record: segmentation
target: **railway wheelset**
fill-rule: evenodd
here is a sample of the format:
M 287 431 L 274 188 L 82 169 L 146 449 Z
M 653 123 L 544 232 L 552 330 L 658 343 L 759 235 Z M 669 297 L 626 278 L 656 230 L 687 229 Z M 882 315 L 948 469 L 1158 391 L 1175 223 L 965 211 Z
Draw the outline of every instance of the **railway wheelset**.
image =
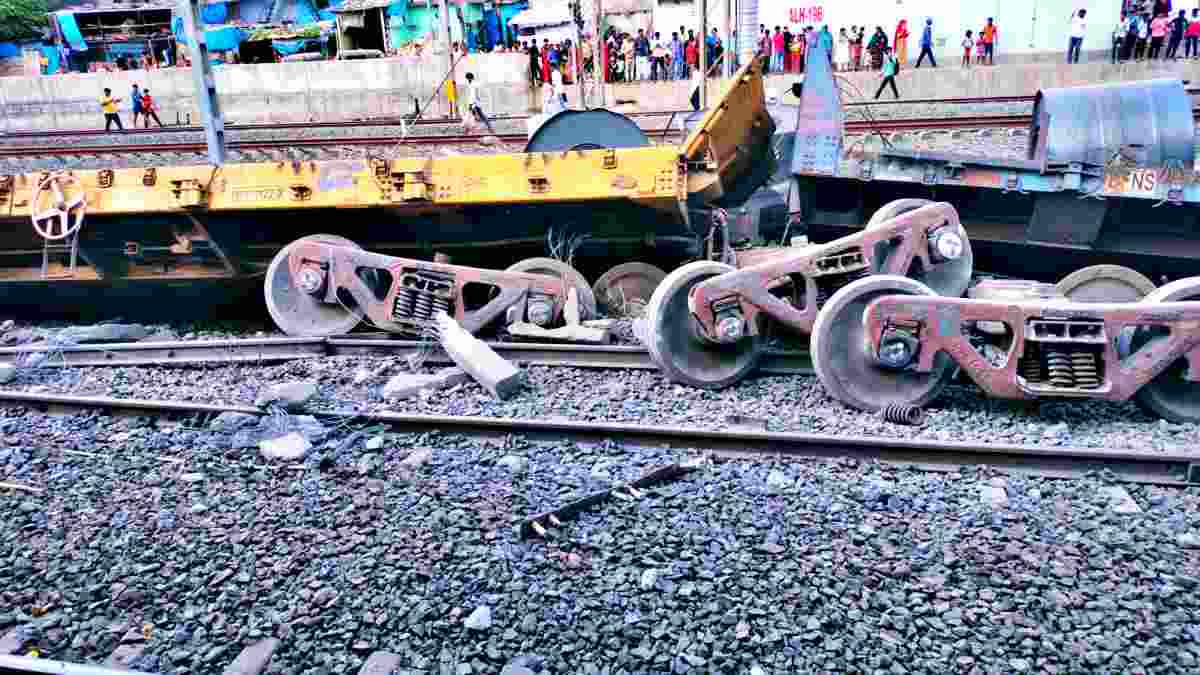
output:
M 810 336 L 810 353 L 817 375 L 829 394 L 850 407 L 873 412 L 928 405 L 961 371 L 990 397 L 1018 400 L 1074 399 L 1133 400 L 1150 414 L 1178 423 L 1200 423 L 1200 276 L 1181 279 L 1156 288 L 1153 282 L 1129 268 L 1101 264 L 1080 270 L 1053 284 L 1007 279 L 982 280 L 972 286 L 973 258 L 970 242 L 952 205 L 905 198 L 882 207 L 861 232 L 815 247 L 750 250 L 738 254 L 735 266 L 709 261 L 689 263 L 669 274 L 652 296 L 639 334 L 662 371 L 674 382 L 713 390 L 733 385 L 750 373 L 766 349 L 767 336 L 776 328 Z

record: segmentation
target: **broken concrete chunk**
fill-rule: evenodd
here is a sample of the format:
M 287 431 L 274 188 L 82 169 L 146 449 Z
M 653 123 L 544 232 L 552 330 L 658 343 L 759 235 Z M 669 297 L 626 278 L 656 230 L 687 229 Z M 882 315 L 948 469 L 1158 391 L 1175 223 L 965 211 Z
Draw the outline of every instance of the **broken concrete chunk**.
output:
M 14 364 L 7 362 L 0 362 L 0 384 L 7 383 L 13 380 L 16 375 L 16 368 Z
M 137 324 L 117 324 L 113 323 L 88 326 L 76 326 L 65 328 L 58 333 L 59 339 L 79 343 L 110 342 L 139 341 L 150 335 L 152 331 L 147 327 Z
M 245 648 L 227 668 L 223 671 L 223 675 L 257 675 L 265 671 L 274 653 L 280 645 L 280 640 L 273 638 L 267 638 Z
M 453 319 L 444 312 L 437 312 L 436 319 L 440 342 L 444 351 L 449 355 L 454 362 L 494 396 L 501 399 L 509 398 L 525 386 L 525 375 L 511 363 L 498 355 L 485 343 L 477 339 L 466 331 Z
M 506 469 L 514 474 L 522 474 L 527 472 L 529 463 L 527 458 L 519 455 L 506 455 L 497 461 L 497 466 Z
M 994 485 L 986 484 L 980 486 L 980 499 L 981 503 L 995 507 L 1000 507 L 1008 504 L 1008 498 L 1005 488 Z
M 609 344 L 611 340 L 611 327 L 590 327 L 578 324 L 564 326 L 553 329 L 546 329 L 530 323 L 517 322 L 509 325 L 507 329 L 510 335 L 520 338 L 561 341 L 582 344 Z
M 378 450 L 383 447 L 385 440 L 383 436 L 376 436 L 367 440 L 365 444 L 365 450 Z
M 317 386 L 315 382 L 309 381 L 297 381 L 273 385 L 268 387 L 260 393 L 255 402 L 256 406 L 262 408 L 273 405 L 278 405 L 289 411 L 300 411 L 317 393 Z
M 1141 513 L 1141 508 L 1124 487 L 1113 485 L 1102 487 L 1102 491 L 1108 499 L 1111 510 L 1115 513 L 1127 515 Z
M 408 469 L 414 469 L 422 466 L 432 460 L 433 454 L 431 448 L 416 448 L 405 459 L 400 462 L 401 467 Z
M 262 440 L 258 444 L 261 454 L 268 459 L 274 459 L 292 461 L 300 460 L 312 446 L 304 436 L 297 432 L 292 432 L 282 437 Z
M 252 426 L 257 425 L 259 419 L 258 416 L 245 413 L 231 411 L 227 411 L 220 414 L 210 422 L 209 428 L 214 431 L 223 432 L 232 432 Z
M 470 375 L 461 368 L 450 367 L 441 369 L 432 374 L 402 373 L 391 378 L 384 386 L 382 393 L 385 399 L 394 400 L 400 400 L 414 397 L 423 391 L 437 391 L 470 381 Z

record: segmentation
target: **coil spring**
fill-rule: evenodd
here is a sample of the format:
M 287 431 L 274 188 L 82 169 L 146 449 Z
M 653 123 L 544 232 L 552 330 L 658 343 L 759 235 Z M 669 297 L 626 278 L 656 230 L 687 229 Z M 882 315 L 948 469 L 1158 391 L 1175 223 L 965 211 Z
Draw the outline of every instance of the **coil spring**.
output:
M 396 300 L 393 313 L 398 317 L 405 318 L 411 317 L 418 293 L 413 289 L 406 287 L 401 289 Z
M 1046 358 L 1049 375 L 1050 385 L 1061 388 L 1075 388 L 1075 378 L 1071 358 L 1066 351 L 1056 348 L 1046 348 Z
M 435 315 L 439 311 L 444 312 L 449 315 L 453 316 L 451 311 L 449 299 L 438 296 L 433 296 L 433 310 Z
M 865 268 L 859 270 L 842 274 L 819 278 L 816 285 L 817 289 L 816 304 L 818 309 L 824 306 L 824 305 L 832 295 L 845 286 L 860 279 L 870 276 L 870 271 Z
M 1036 343 L 1027 342 L 1025 351 L 1018 364 L 1018 369 L 1019 373 L 1027 382 L 1034 383 L 1040 383 L 1045 379 L 1039 352 Z
M 1101 381 L 1096 355 L 1089 351 L 1077 351 L 1071 355 L 1071 361 L 1076 387 L 1083 389 L 1099 388 Z
M 881 411 L 882 416 L 885 421 L 895 424 L 914 426 L 922 424 L 925 419 L 925 411 L 921 408 L 917 406 L 898 404 L 890 404 L 883 407 Z
M 420 320 L 427 320 L 432 317 L 433 307 L 433 295 L 423 292 L 417 296 L 414 314 L 414 318 Z

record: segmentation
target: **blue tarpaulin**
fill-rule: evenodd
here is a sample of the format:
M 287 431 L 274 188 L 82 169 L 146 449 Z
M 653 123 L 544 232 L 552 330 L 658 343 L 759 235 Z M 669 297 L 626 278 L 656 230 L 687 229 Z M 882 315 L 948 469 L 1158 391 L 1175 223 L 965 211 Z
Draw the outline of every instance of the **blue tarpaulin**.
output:
M 299 53 L 304 50 L 309 41 L 305 39 L 296 39 L 294 40 L 272 40 L 272 46 L 277 53 L 285 56 Z
M 20 56 L 21 52 L 20 48 L 18 48 L 16 44 L 10 43 L 0 43 L 0 58 L 11 58 Z
M 315 23 L 319 20 L 318 14 L 311 0 L 296 0 L 295 19 L 297 25 L 307 25 Z
M 73 50 L 84 51 L 88 48 L 80 32 L 73 13 L 68 11 L 60 11 L 55 14 L 59 25 L 64 38 Z
M 45 74 L 52 74 L 59 71 L 60 63 L 60 56 L 56 47 L 51 46 L 42 45 L 37 48 L 46 57 L 48 62 Z
M 206 24 L 224 24 L 228 17 L 227 5 L 223 2 L 218 3 L 214 2 L 203 6 L 201 12 L 201 17 Z
M 221 26 L 214 28 L 210 28 L 205 31 L 206 44 L 211 52 L 236 50 L 245 37 L 244 33 L 237 26 Z M 191 43 L 190 37 L 185 34 L 182 18 L 177 17 L 173 20 L 172 29 L 178 42 L 189 47 Z
M 147 52 L 148 46 L 144 43 L 124 42 L 126 43 L 111 43 L 106 47 L 109 54 L 114 57 L 121 56 L 141 56 Z

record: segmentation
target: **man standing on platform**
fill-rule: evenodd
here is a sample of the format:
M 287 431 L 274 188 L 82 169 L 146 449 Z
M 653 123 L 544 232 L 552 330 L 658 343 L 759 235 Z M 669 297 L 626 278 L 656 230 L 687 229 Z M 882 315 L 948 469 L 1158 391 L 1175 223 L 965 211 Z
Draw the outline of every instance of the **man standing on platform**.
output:
M 933 39 L 932 19 L 928 17 L 921 38 L 921 51 L 917 62 L 915 68 L 919 68 L 927 55 L 933 67 L 938 67 L 932 51 Z
M 1067 64 L 1078 63 L 1081 49 L 1083 41 L 1086 35 L 1086 9 L 1080 9 L 1071 17 L 1070 36 L 1067 58 Z
M 986 61 L 987 65 L 994 65 L 994 53 L 995 45 L 998 39 L 998 29 L 994 22 L 992 17 L 989 17 L 986 24 L 981 33 L 980 40 L 983 46 L 983 56 Z

